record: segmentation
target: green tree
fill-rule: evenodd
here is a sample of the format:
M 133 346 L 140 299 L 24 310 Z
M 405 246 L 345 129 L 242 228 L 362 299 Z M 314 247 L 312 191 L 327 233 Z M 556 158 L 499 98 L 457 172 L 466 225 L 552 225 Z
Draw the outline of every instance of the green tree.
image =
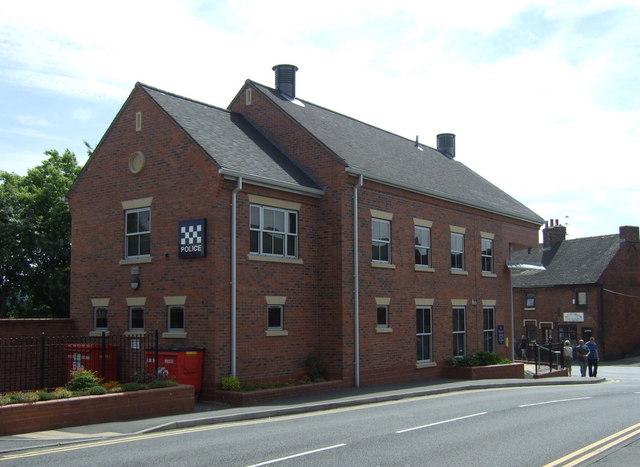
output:
M 42 164 L 29 170 L 25 177 L 0 171 L 0 265 L 2 273 L 0 280 L 0 316 L 21 317 L 68 317 L 69 306 L 71 218 L 66 195 L 81 169 L 74 154 L 67 149 L 61 156 L 55 149 L 44 152 L 49 157 Z

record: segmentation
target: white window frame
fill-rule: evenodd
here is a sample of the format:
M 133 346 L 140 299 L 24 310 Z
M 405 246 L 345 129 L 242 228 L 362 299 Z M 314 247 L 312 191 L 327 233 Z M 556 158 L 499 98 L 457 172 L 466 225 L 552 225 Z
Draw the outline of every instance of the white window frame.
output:
M 578 290 L 580 291 L 576 291 L 575 299 L 575 303 L 576 307 L 580 307 L 582 308 L 587 307 L 588 302 L 587 299 L 587 291 L 585 290 Z
M 104 306 L 95 306 L 94 309 L 94 330 L 99 331 L 107 331 L 108 329 L 108 307 Z M 103 326 L 98 326 L 98 313 L 100 312 L 104 312 L 104 317 L 105 325 Z
M 432 346 L 433 339 L 432 336 L 432 306 L 416 306 L 416 323 L 417 353 L 416 355 L 418 363 L 424 363 L 433 361 Z M 428 312 L 428 332 L 425 328 L 424 323 L 425 325 L 424 312 Z M 427 340 L 427 348 L 428 358 L 420 358 L 421 356 L 425 356 L 425 340 Z
M 451 270 L 461 271 L 465 270 L 465 251 L 464 246 L 465 240 L 465 236 L 463 233 L 455 232 L 451 232 Z M 458 265 L 457 257 L 460 259 L 460 264 Z
M 375 263 L 380 263 L 391 264 L 391 221 L 377 218 L 372 218 L 372 224 L 371 222 L 372 230 L 371 234 L 372 236 L 372 261 Z M 387 251 L 387 259 L 381 259 L 383 255 L 381 254 L 385 247 Z M 383 237 L 382 226 L 384 226 L 384 230 L 388 232 L 388 237 Z
M 389 305 L 377 304 L 376 307 L 376 328 L 386 329 L 390 328 L 389 321 Z M 381 321 L 381 317 L 383 318 Z
M 492 306 L 483 306 L 483 347 L 484 351 L 491 352 L 495 352 L 496 344 L 495 339 L 496 335 L 495 330 L 495 308 Z M 490 316 L 490 323 L 487 322 L 487 316 Z M 490 345 L 487 344 L 490 342 Z
M 131 332 L 144 332 L 144 326 L 145 310 L 144 306 L 139 306 L 129 306 L 128 314 L 129 330 Z M 133 327 L 134 321 L 134 312 L 138 311 L 141 313 L 142 327 Z
M 431 247 L 431 229 L 428 227 L 418 226 L 414 226 L 415 248 L 415 265 L 419 267 L 425 267 L 430 268 L 432 260 Z M 427 258 L 426 264 L 421 261 L 424 256 Z M 426 252 L 423 256 L 422 252 L 423 249 Z M 423 239 L 426 243 L 422 244 Z
M 250 206 L 249 224 L 250 230 L 250 245 L 249 249 L 251 255 L 286 258 L 298 258 L 298 211 L 276 207 L 252 203 Z M 265 252 L 265 248 L 264 241 L 266 236 L 273 237 L 281 237 L 282 241 L 282 253 Z M 283 218 L 282 222 L 283 224 L 282 231 L 267 229 L 265 226 L 265 217 L 273 214 L 275 216 L 281 214 Z M 254 218 L 256 210 L 258 213 L 258 219 Z M 258 223 L 254 224 L 257 219 Z M 293 245 L 289 244 L 293 241 Z M 254 235 L 256 238 L 254 242 Z
M 167 305 L 167 328 L 168 332 L 173 333 L 179 332 L 180 333 L 185 332 L 185 322 L 186 318 L 185 313 L 185 307 L 182 305 Z M 173 312 L 182 312 L 182 327 L 172 327 L 172 316 Z
M 494 253 L 493 255 L 494 247 L 494 241 L 489 238 L 481 238 L 481 264 L 482 272 L 492 274 L 494 271 Z
M 525 308 L 529 309 L 533 309 L 535 308 L 536 298 L 536 294 L 533 292 L 525 292 L 525 297 L 524 295 L 525 301 Z
M 151 211 L 150 207 L 141 207 L 143 208 L 129 209 L 125 211 L 125 259 L 147 258 L 150 257 L 151 243 Z M 148 213 L 148 230 L 140 230 L 139 213 L 146 212 Z M 137 240 L 137 254 L 131 254 L 129 250 L 129 240 L 135 237 Z M 129 216 L 132 214 L 136 214 L 136 230 L 129 231 Z M 148 243 L 148 251 L 143 253 L 141 247 L 143 238 L 146 238 Z
M 284 330 L 284 305 L 278 304 L 267 304 L 267 331 L 280 331 Z M 273 323 L 271 321 L 272 315 L 271 317 L 272 312 L 278 313 L 278 319 L 279 323 L 272 325 Z
M 453 356 L 462 356 L 466 355 L 466 307 L 462 306 L 452 306 L 453 330 L 453 338 L 452 342 L 453 346 Z M 456 324 L 460 324 L 459 314 L 462 313 L 462 326 L 461 330 Z

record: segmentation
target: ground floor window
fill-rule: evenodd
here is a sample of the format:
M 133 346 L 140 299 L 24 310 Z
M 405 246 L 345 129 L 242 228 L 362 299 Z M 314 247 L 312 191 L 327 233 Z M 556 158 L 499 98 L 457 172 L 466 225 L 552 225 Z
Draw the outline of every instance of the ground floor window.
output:
M 129 308 L 129 327 L 130 331 L 144 331 L 144 307 L 139 307 L 133 306 Z
M 185 324 L 185 311 L 183 306 L 168 306 L 168 332 L 184 332 Z
M 495 315 L 493 307 L 483 307 L 483 333 L 484 351 L 491 352 L 495 352 Z
M 284 311 L 283 309 L 283 305 L 268 305 L 268 330 L 284 330 L 283 319 L 283 315 Z
M 418 307 L 416 310 L 416 324 L 417 358 L 417 362 L 427 362 L 432 360 L 432 334 L 431 311 L 431 307 Z
M 464 356 L 466 352 L 466 342 L 465 307 L 454 307 L 452 311 L 453 317 L 453 356 Z
M 106 307 L 94 307 L 94 326 L 95 330 L 108 330 L 108 322 L 107 318 L 108 310 Z

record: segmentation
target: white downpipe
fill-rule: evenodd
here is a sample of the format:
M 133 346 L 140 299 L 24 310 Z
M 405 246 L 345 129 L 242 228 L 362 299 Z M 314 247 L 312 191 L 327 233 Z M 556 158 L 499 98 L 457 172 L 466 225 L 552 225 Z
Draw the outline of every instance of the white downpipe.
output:
M 354 322 L 355 334 L 354 338 L 355 368 L 355 387 L 360 388 L 360 358 L 359 325 L 359 261 L 358 257 L 359 251 L 358 228 L 358 188 L 363 186 L 363 176 L 360 174 L 358 182 L 354 187 L 354 209 L 353 207 L 354 217 L 353 221 L 354 223 L 353 231 L 354 229 Z
M 237 185 L 232 192 L 231 223 L 231 353 L 230 357 L 231 361 L 231 376 L 236 377 L 237 375 L 236 367 L 237 353 L 237 238 L 237 193 L 242 190 L 242 177 L 237 178 Z

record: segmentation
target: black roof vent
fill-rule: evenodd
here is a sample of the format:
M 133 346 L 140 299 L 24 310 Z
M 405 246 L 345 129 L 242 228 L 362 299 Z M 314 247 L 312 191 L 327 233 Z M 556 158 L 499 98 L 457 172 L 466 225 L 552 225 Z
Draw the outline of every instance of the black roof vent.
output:
M 437 135 L 437 150 L 450 159 L 455 159 L 455 134 L 449 133 L 443 133 Z
M 291 99 L 295 99 L 295 76 L 298 66 L 282 64 L 281 65 L 277 65 L 272 68 L 275 72 L 275 83 L 276 89 Z

